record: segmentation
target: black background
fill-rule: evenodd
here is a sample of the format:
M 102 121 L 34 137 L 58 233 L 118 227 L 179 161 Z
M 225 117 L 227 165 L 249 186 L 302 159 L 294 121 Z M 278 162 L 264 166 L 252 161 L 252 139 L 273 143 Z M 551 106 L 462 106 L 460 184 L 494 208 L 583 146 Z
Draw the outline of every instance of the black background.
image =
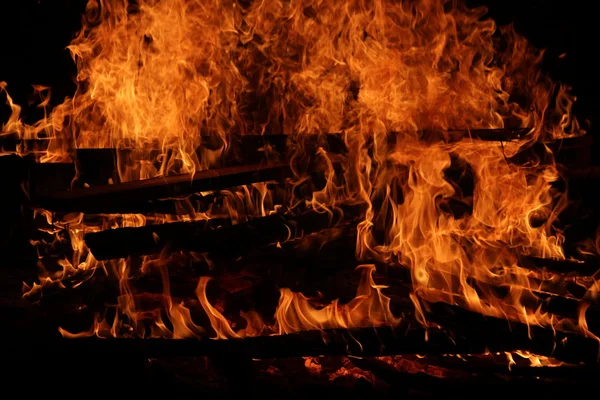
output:
M 66 47 L 81 25 L 81 16 L 85 10 L 86 0 L 20 0 L 16 1 L 2 1 L 0 7 L 0 81 L 6 81 L 11 95 L 17 103 L 25 105 L 32 100 L 32 84 L 52 86 L 53 90 L 53 103 L 59 103 L 64 96 L 71 95 L 75 89 L 73 80 L 76 70 L 75 66 Z M 574 94 L 578 97 L 575 110 L 580 120 L 591 119 L 593 127 L 600 112 L 600 102 L 597 95 L 600 90 L 597 63 L 597 18 L 594 2 L 579 0 L 560 1 L 554 0 L 467 0 L 467 4 L 471 6 L 484 4 L 488 6 L 490 16 L 500 25 L 514 23 L 517 31 L 527 37 L 536 47 L 547 49 L 543 67 L 554 79 L 572 85 Z M 0 121 L 5 121 L 7 109 L 3 107 Z M 563 53 L 567 54 L 562 60 L 557 57 Z

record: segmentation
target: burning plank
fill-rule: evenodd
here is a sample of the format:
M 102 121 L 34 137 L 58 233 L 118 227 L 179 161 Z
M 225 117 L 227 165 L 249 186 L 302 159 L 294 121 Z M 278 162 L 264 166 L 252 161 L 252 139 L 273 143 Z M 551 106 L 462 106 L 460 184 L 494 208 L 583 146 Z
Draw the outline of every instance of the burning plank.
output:
M 600 264 L 591 261 L 563 260 L 550 258 L 528 257 L 521 257 L 520 260 L 521 265 L 526 268 L 534 268 L 545 269 L 552 272 L 563 274 L 571 274 L 579 276 L 592 276 L 600 271 Z
M 97 259 L 123 258 L 133 255 L 158 253 L 167 245 L 172 251 L 189 250 L 235 257 L 262 248 L 258 257 L 267 257 L 259 264 L 269 271 L 269 260 L 278 255 L 266 254 L 263 246 L 285 241 L 337 225 L 343 219 L 343 212 L 332 218 L 330 214 L 308 211 L 298 215 L 273 215 L 233 226 L 227 220 L 203 221 L 191 223 L 177 223 L 137 228 L 123 228 L 87 234 L 85 238 L 87 244 Z M 546 281 L 523 275 L 527 269 L 535 275 L 544 275 L 542 271 L 549 268 L 561 274 L 573 272 L 573 268 L 583 267 L 595 271 L 594 266 L 570 261 L 544 260 L 521 257 L 522 275 L 512 275 L 507 279 L 511 282 L 528 281 L 525 286 L 503 283 L 503 279 L 487 282 L 470 279 L 470 284 L 494 295 L 495 301 L 500 301 L 504 295 L 511 299 L 513 290 L 522 291 L 519 302 L 529 310 L 546 312 L 576 320 L 585 306 L 590 330 L 596 331 L 600 325 L 600 307 L 596 305 L 588 306 L 587 289 L 557 274 L 552 280 Z M 333 262 L 337 270 L 356 266 L 354 240 L 348 241 L 343 249 L 336 252 L 337 256 Z M 412 278 L 409 267 L 397 266 L 388 270 L 393 283 L 411 284 Z M 293 261 L 298 254 L 296 250 L 287 253 L 285 249 L 272 249 L 290 260 L 283 263 L 293 269 Z M 461 304 L 465 300 L 458 294 L 451 302 Z M 300 263 L 322 264 L 319 260 L 304 260 Z M 243 260 L 236 268 L 244 268 L 250 259 Z M 461 280 L 456 276 L 447 275 L 457 283 Z M 339 254 L 346 254 L 351 256 L 347 261 Z M 292 270 L 287 270 L 286 276 L 295 274 Z M 352 231 L 351 218 L 346 221 Z M 323 266 L 323 271 L 330 271 L 327 267 Z M 319 249 L 319 258 L 322 253 Z
M 324 138 L 331 143 L 343 140 L 344 132 L 337 133 L 289 135 L 285 134 L 269 134 L 259 135 L 251 134 L 231 136 L 224 139 L 216 135 L 206 135 L 200 136 L 200 143 L 217 145 L 224 144 L 224 140 L 230 140 L 238 145 L 243 150 L 258 149 L 266 145 L 270 145 L 276 148 L 283 149 L 288 141 L 299 141 L 311 143 L 316 143 L 320 138 Z M 466 139 L 489 141 L 510 141 L 522 139 L 531 132 L 531 128 L 499 128 L 495 129 L 476 129 L 424 130 L 419 133 L 424 140 L 441 140 L 453 142 Z M 43 152 L 47 150 L 51 141 L 62 142 L 62 138 L 21 139 L 18 134 L 3 134 L 0 138 L 0 151 L 25 153 L 30 152 Z M 393 142 L 398 133 L 390 132 L 389 137 Z
M 405 319 L 395 326 L 364 328 L 314 330 L 278 335 L 214 340 L 209 338 L 172 340 L 158 339 L 105 339 L 91 338 L 47 340 L 44 346 L 35 346 L 36 355 L 59 353 L 98 354 L 137 354 L 149 358 L 191 356 L 219 356 L 234 354 L 254 359 L 269 358 L 348 355 L 360 357 L 365 356 L 402 355 L 484 354 L 490 352 L 528 351 L 541 356 L 550 356 L 565 362 L 597 363 L 599 342 L 594 339 L 574 334 L 487 317 L 444 304 L 434 304 L 429 315 L 434 321 L 442 323 L 442 328 L 432 326 L 427 328 Z M 32 338 L 22 343 L 31 349 Z M 13 350 L 28 353 L 16 345 Z
M 353 364 L 359 366 L 361 369 L 371 371 L 383 379 L 387 377 L 390 383 L 401 377 L 395 361 L 401 366 L 414 364 L 414 369 L 421 368 L 426 372 L 425 366 L 443 372 L 454 374 L 459 373 L 478 376 L 486 376 L 499 375 L 507 377 L 529 377 L 559 379 L 566 379 L 570 380 L 585 377 L 584 379 L 592 379 L 600 373 L 600 365 L 594 364 L 575 365 L 560 362 L 556 365 L 544 366 L 540 365 L 534 366 L 513 365 L 514 361 L 507 365 L 507 357 L 510 353 L 496 356 L 491 354 L 485 355 L 460 355 L 430 356 L 422 359 L 425 365 L 420 365 L 412 361 L 413 357 L 408 356 L 398 357 L 370 358 L 349 357 Z M 438 377 L 438 384 L 443 384 L 445 374 Z M 538 359 L 536 355 L 531 355 L 532 359 Z M 527 357 L 528 353 L 520 353 Z M 419 374 L 412 372 L 414 376 Z
M 285 161 L 259 164 L 230 165 L 226 167 L 199 172 L 192 177 L 187 175 L 172 176 L 141 181 L 131 181 L 110 186 L 102 183 L 111 178 L 115 183 L 120 181 L 114 165 L 117 159 L 114 149 L 78 149 L 76 153 L 79 174 L 78 182 L 91 184 L 94 191 L 82 188 L 67 190 L 75 177 L 75 170 L 72 163 L 46 163 L 27 165 L 31 172 L 29 181 L 32 198 L 37 201 L 37 206 L 53 211 L 103 213 L 163 212 L 176 215 L 178 207 L 168 203 L 171 200 L 155 201 L 167 197 L 189 195 L 199 189 L 210 190 L 237 184 L 251 183 L 272 177 L 279 181 L 292 175 Z M 304 151 L 321 145 L 335 153 L 346 153 L 345 144 L 342 135 L 245 135 L 230 139 L 238 145 L 231 147 L 232 155 L 229 161 L 258 162 L 265 158 L 260 149 L 273 145 L 279 153 L 288 153 L 293 146 L 302 146 Z M 563 143 L 568 141 L 588 143 L 587 136 L 582 136 L 557 142 L 557 151 L 575 145 Z M 580 179 L 582 169 L 566 169 L 564 175 L 568 178 Z M 211 171 L 220 176 L 209 185 L 199 184 L 209 179 Z M 389 140 L 395 143 L 396 137 L 390 133 Z M 256 169 L 256 175 L 252 176 L 251 169 Z M 499 134 L 490 130 L 490 136 Z M 281 168 L 280 173 L 275 172 L 275 168 Z M 243 178 L 243 174 L 248 174 L 248 179 Z M 195 182 L 186 186 L 186 181 Z M 206 202 L 211 199 L 199 199 Z M 483 131 L 476 131 L 481 136 Z
M 469 279 L 471 287 L 491 295 L 486 301 L 495 304 L 509 298 L 508 305 L 516 301 L 530 314 L 539 312 L 568 318 L 574 321 L 584 316 L 589 330 L 595 333 L 600 330 L 600 306 L 596 304 L 588 304 L 594 300 L 585 296 L 579 299 L 563 293 L 552 293 L 552 288 L 544 287 L 533 289 L 535 282 L 528 280 L 530 286 L 508 285 L 500 281 L 485 282 Z M 313 292 L 322 278 L 332 274 L 332 269 L 326 267 L 327 261 L 318 262 L 310 267 L 319 270 L 318 275 L 312 275 L 308 278 L 308 272 L 297 270 L 294 266 L 295 251 L 291 253 L 288 260 L 280 260 L 285 267 L 280 273 L 275 272 L 279 262 L 274 262 L 275 269 L 270 268 L 269 264 L 274 256 L 270 253 L 265 254 L 261 253 L 264 257 L 263 261 L 254 261 L 260 265 L 260 270 L 248 268 L 248 260 L 239 259 L 239 265 L 231 266 L 235 270 L 243 269 L 256 277 L 262 276 L 273 282 L 278 287 L 287 287 L 290 281 L 305 281 L 304 287 Z M 379 284 L 390 285 L 388 288 L 393 298 L 392 305 L 396 308 L 401 305 L 403 310 L 407 310 L 406 305 L 408 294 L 413 292 L 411 270 L 406 267 L 396 265 L 385 272 Z M 468 301 L 460 294 L 436 296 L 434 290 L 430 292 L 437 298 L 471 309 Z M 228 257 L 237 255 L 239 247 L 248 250 L 243 238 L 239 244 L 217 250 L 226 253 Z M 339 256 L 334 262 L 336 272 L 357 265 L 351 262 L 344 263 L 344 257 Z M 227 238 L 219 237 L 225 242 L 234 244 L 239 237 L 233 236 L 227 228 L 223 228 Z M 212 246 L 219 247 L 213 240 L 208 238 L 199 242 L 207 242 L 204 249 L 211 252 Z M 117 293 L 102 298 L 109 302 L 115 302 Z M 220 268 L 211 274 L 219 276 L 225 273 L 221 262 Z M 255 228 L 251 225 L 242 231 L 251 236 Z M 446 278 L 460 282 L 459 277 L 449 274 Z M 162 286 L 159 278 L 156 290 L 160 291 Z M 354 253 L 346 249 L 341 253 L 353 255 Z M 129 282 L 136 288 L 141 288 L 133 281 Z M 183 292 L 191 292 L 191 286 L 187 287 Z M 551 320 L 555 317 L 547 316 L 543 320 Z M 115 241 L 122 242 L 126 240 L 116 238 Z M 522 280 L 515 276 L 515 282 Z M 249 247 L 258 248 L 258 245 Z M 337 286 L 341 283 L 336 281 Z
M 333 208 L 332 212 L 311 210 L 296 214 L 274 214 L 235 225 L 223 219 L 192 222 L 174 223 L 136 228 L 122 228 L 86 234 L 85 241 L 96 259 L 103 260 L 118 258 L 125 258 L 131 255 L 145 255 L 159 252 L 167 245 L 171 251 L 188 250 L 198 252 L 211 252 L 216 251 L 228 254 L 238 254 L 249 249 L 270 244 L 292 240 L 302 235 L 320 231 L 337 225 L 342 222 L 344 215 L 343 209 Z
M 152 200 L 171 198 L 206 191 L 218 190 L 252 183 L 276 180 L 282 181 L 291 174 L 290 164 L 285 162 L 267 164 L 238 166 L 196 172 L 192 175 L 188 174 L 98 186 L 76 189 L 64 192 L 42 195 L 36 199 L 37 206 L 52 211 L 95 213 L 126 213 L 131 210 L 135 210 Z
M 97 259 L 102 260 L 126 257 L 132 255 L 145 255 L 159 253 L 168 243 L 173 251 L 185 250 L 207 252 L 218 247 L 201 243 L 216 243 L 222 240 L 221 235 L 235 237 L 238 231 L 248 231 L 248 239 L 252 240 L 253 231 L 257 229 L 262 233 L 261 245 L 265 245 L 288 241 L 290 234 L 289 229 L 296 229 L 306 234 L 322 231 L 337 225 L 343 217 L 331 218 L 330 214 L 313 210 L 309 210 L 297 216 L 292 213 L 288 215 L 275 214 L 233 226 L 229 220 L 221 218 L 191 222 L 180 222 L 131 228 L 119 228 L 90 233 L 85 236 L 86 243 Z M 597 263 L 520 256 L 520 267 L 539 272 L 545 270 L 559 274 L 575 273 L 580 276 L 590 276 L 596 273 L 600 268 Z M 343 207 L 351 218 L 345 222 L 350 224 L 362 207 L 359 205 L 351 207 Z M 268 234 L 269 230 L 277 231 L 279 226 L 288 226 L 284 232 Z M 355 247 L 343 250 L 349 254 L 355 254 Z M 236 244 L 238 255 L 241 250 L 242 242 Z M 219 236 L 219 239 L 210 239 L 211 235 Z M 333 224 L 328 223 L 330 219 L 337 221 Z M 356 236 L 351 231 L 347 233 Z M 254 245 L 245 248 L 251 249 Z M 297 228 L 291 228 L 293 224 Z

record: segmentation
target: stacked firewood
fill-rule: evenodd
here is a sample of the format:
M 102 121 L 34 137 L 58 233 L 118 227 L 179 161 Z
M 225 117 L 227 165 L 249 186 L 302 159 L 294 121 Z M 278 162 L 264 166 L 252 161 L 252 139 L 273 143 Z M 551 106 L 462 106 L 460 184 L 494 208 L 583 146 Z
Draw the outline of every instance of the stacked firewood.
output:
M 409 297 L 412 287 L 410 270 L 405 266 L 368 261 L 376 266 L 375 282 L 387 285 L 393 312 L 404 317 L 398 325 L 373 328 L 333 329 L 222 340 L 202 339 L 187 340 L 82 338 L 67 341 L 56 335 L 43 338 L 44 346 L 35 349 L 43 354 L 140 355 L 145 358 L 202 357 L 228 359 L 242 368 L 247 360 L 299 357 L 343 357 L 354 366 L 389 381 L 419 376 L 430 384 L 433 377 L 404 372 L 378 356 L 425 356 L 444 370 L 486 375 L 498 373 L 554 379 L 575 369 L 581 379 L 594 375 L 598 368 L 600 321 L 600 300 L 587 295 L 600 265 L 591 256 L 581 262 L 521 257 L 519 266 L 538 276 L 552 276 L 546 280 L 539 277 L 536 286 L 522 303 L 528 308 L 576 320 L 585 315 L 589 336 L 479 315 L 455 305 L 436 303 L 423 310 L 430 325 L 419 324 Z M 132 266 L 141 266 L 141 257 L 161 254 L 160 259 L 179 265 L 169 271 L 170 296 L 180 300 L 193 293 L 199 276 L 215 278 L 208 295 L 224 304 L 225 315 L 235 322 L 238 312 L 252 309 L 272 315 L 278 289 L 284 287 L 307 295 L 322 294 L 328 299 L 350 300 L 356 293 L 356 230 L 364 212 L 364 204 L 340 205 L 339 212 L 327 213 L 302 205 L 239 221 L 226 214 L 213 218 L 101 230 L 85 234 L 84 242 L 96 260 L 127 258 Z M 73 152 L 74 163 L 35 163 L 35 151 L 43 151 L 46 142 L 3 139 L 2 150 L 21 153 L 12 160 L 23 173 L 17 183 L 26 185 L 28 197 L 23 200 L 28 209 L 42 209 L 63 217 L 76 212 L 91 220 L 96 215 L 116 214 L 181 215 L 206 212 L 220 203 L 222 190 L 264 182 L 270 193 L 284 204 L 290 189 L 286 182 L 300 169 L 313 178 L 304 190 L 310 194 L 323 179 L 321 166 L 314 159 L 300 160 L 289 157 L 295 139 L 284 135 L 240 136 L 231 142 L 227 164 L 193 174 L 120 182 L 114 167 L 116 158 L 127 156 L 114 149 L 80 149 Z M 52 326 L 68 324 L 75 317 L 95 313 L 120 297 L 118 282 L 108 274 L 81 270 L 64 279 L 58 288 L 51 285 L 29 293 L 32 300 L 49 310 L 61 309 L 61 315 L 49 319 Z M 546 144 L 563 165 L 568 189 L 582 199 L 566 209 L 559 220 L 566 227 L 575 226 L 572 243 L 567 240 L 564 248 L 574 250 L 582 236 L 593 234 L 598 222 L 592 202 L 590 206 L 586 183 L 595 170 L 589 163 L 589 135 Z M 561 367 L 515 368 L 510 372 L 502 362 L 474 359 L 458 362 L 445 358 L 447 354 L 476 355 L 525 352 L 559 361 Z M 505 141 L 520 138 L 527 130 L 482 130 L 467 132 L 444 132 L 443 140 L 459 140 L 467 134 L 477 140 Z M 332 134 L 303 138 L 303 153 L 320 147 L 337 154 L 346 151 L 342 135 Z M 132 269 L 132 278 L 142 294 L 161 294 L 164 276 Z M 35 335 L 22 335 L 18 352 L 42 338 Z M 461 213 L 461 205 L 449 205 L 451 212 Z M 179 254 L 203 254 L 190 260 Z M 492 289 L 500 293 L 507 288 L 499 286 Z M 520 163 L 521 153 L 511 162 Z M 274 150 L 265 156 L 265 147 Z M 536 152 L 535 145 L 526 151 Z

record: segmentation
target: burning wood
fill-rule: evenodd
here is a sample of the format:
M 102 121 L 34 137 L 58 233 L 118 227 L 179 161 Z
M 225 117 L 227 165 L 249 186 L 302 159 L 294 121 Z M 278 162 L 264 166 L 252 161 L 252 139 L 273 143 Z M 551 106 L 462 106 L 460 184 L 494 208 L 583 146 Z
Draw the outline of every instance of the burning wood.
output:
M 314 146 L 320 144 L 326 144 L 338 149 L 344 145 L 344 133 L 320 133 L 318 134 L 304 134 L 300 135 L 286 134 L 265 134 L 259 135 L 249 134 L 239 135 L 229 138 L 239 156 L 246 157 L 250 154 L 263 150 L 268 147 L 272 147 L 280 152 L 284 153 L 289 149 L 301 144 Z M 523 139 L 531 132 L 531 128 L 518 128 L 514 129 L 426 130 L 417 132 L 423 140 L 430 141 L 442 140 L 452 142 L 469 139 L 488 141 L 511 141 Z M 11 133 L 0 136 L 0 152 L 15 153 L 23 154 L 31 152 L 46 152 L 52 141 L 60 141 L 60 138 L 31 139 L 21 139 L 17 133 Z M 220 147 L 224 141 L 217 135 L 205 135 L 200 137 L 201 142 L 200 149 L 209 145 Z M 404 136 L 411 133 L 405 133 L 390 132 L 387 136 L 388 143 L 395 143 L 398 136 Z
M 549 330 L 524 324 L 510 323 L 500 319 L 484 318 L 477 314 L 443 304 L 433 304 L 436 313 L 429 315 L 445 323 L 444 328 L 433 326 L 426 329 L 415 322 L 405 320 L 393 327 L 312 330 L 281 335 L 238 338 L 223 340 L 204 339 L 188 340 L 128 339 L 99 340 L 95 338 L 72 340 L 60 340 L 37 350 L 51 354 L 59 352 L 94 354 L 140 354 L 149 358 L 166 357 L 215 356 L 234 354 L 254 359 L 317 356 L 330 356 L 349 355 L 363 357 L 416 354 L 423 355 L 466 354 L 479 354 L 514 351 L 518 350 L 544 356 L 550 356 L 566 362 L 596 362 L 598 353 L 598 342 L 593 339 Z
M 600 264 L 592 261 L 583 262 L 575 260 L 567 260 L 553 259 L 534 257 L 521 257 L 522 266 L 526 268 L 530 267 L 539 268 L 543 268 L 552 272 L 566 274 L 572 274 L 580 276 L 593 276 L 599 272 L 600 272 Z
M 311 210 L 295 215 L 291 213 L 287 215 L 274 214 L 231 226 L 231 221 L 222 219 L 212 219 L 204 221 L 165 224 L 135 228 L 123 228 L 87 234 L 84 239 L 97 260 L 103 260 L 127 257 L 131 255 L 145 255 L 159 252 L 167 245 L 171 251 L 187 250 L 197 252 L 221 252 L 233 255 L 242 253 L 249 248 L 284 242 L 312 233 L 336 226 L 343 221 L 344 213 L 339 207 L 331 210 Z
M 31 240 L 39 253 L 40 283 L 26 288 L 26 297 L 49 309 L 63 307 L 95 315 L 89 332 L 53 319 L 65 338 L 49 344 L 47 351 L 134 353 L 146 357 L 190 355 L 211 357 L 274 358 L 289 357 L 472 354 L 525 351 L 569 362 L 598 363 L 600 321 L 596 262 L 569 259 L 600 254 L 597 240 L 582 246 L 578 255 L 565 251 L 567 231 L 559 221 L 569 202 L 567 181 L 596 170 L 575 159 L 573 173 L 563 173 L 555 153 L 565 142 L 585 134 L 571 113 L 574 96 L 539 72 L 542 54 L 509 29 L 494 37 L 495 23 L 482 18 L 483 13 L 457 4 L 431 1 L 393 2 L 328 1 L 309 6 L 296 2 L 209 3 L 180 0 L 109 2 L 90 0 L 84 26 L 69 48 L 78 62 L 78 92 L 36 124 L 26 125 L 20 118 L 20 108 L 7 98 L 13 114 L 1 130 L 0 147 L 6 153 L 30 154 L 38 163 L 27 180 L 40 231 Z M 358 266 L 362 273 L 354 293 L 340 301 L 342 270 Z M 205 206 L 167 215 L 159 213 L 165 199 L 185 202 L 190 195 Z M 43 188 L 49 177 L 68 163 L 67 184 Z M 318 261 L 325 246 L 341 236 L 352 243 L 335 247 L 333 258 Z M 208 287 L 209 276 L 219 278 L 227 293 L 220 294 Z M 376 265 L 388 267 L 386 286 L 374 277 Z M 389 377 L 381 364 L 362 362 L 363 366 Z M 310 274 L 292 269 L 308 259 Z M 335 288 L 327 292 L 318 283 L 327 277 Z M 319 250 L 298 262 L 310 246 Z M 47 288 L 59 289 L 57 296 L 44 296 Z M 101 296 L 95 289 L 111 285 Z
M 96 213 L 126 213 L 132 209 L 139 209 L 140 205 L 150 201 L 182 196 L 205 191 L 217 190 L 254 183 L 274 180 L 283 181 L 285 177 L 291 175 L 289 163 L 272 163 L 274 164 L 250 165 L 200 171 L 193 174 L 170 176 L 159 178 L 92 187 L 72 190 L 39 197 L 36 201 L 40 207 L 54 211 Z

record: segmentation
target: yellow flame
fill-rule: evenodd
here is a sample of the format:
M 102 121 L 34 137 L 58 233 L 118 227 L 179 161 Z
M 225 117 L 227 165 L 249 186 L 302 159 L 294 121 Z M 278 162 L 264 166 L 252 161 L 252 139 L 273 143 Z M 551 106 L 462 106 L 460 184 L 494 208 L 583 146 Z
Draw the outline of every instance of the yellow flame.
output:
M 275 209 L 303 202 L 324 211 L 339 203 L 365 203 L 367 212 L 358 226 L 357 255 L 358 263 L 373 259 L 410 267 L 416 307 L 421 299 L 456 303 L 479 312 L 540 325 L 558 325 L 555 317 L 527 308 L 520 300 L 536 283 L 518 267 L 519 254 L 564 259 L 563 235 L 553 225 L 568 200 L 551 186 L 560 177 L 554 162 L 534 160 L 522 165 L 510 159 L 532 144 L 584 133 L 570 113 L 575 98 L 539 71 L 543 52 L 533 48 L 509 26 L 499 29 L 482 8 L 471 9 L 456 1 L 421 0 L 402 2 L 384 0 L 223 2 L 214 0 L 89 0 L 82 28 L 69 47 L 78 68 L 76 93 L 35 125 L 25 125 L 20 119 L 21 108 L 13 102 L 1 83 L 13 115 L 2 127 L 2 133 L 17 133 L 22 139 L 52 137 L 51 144 L 41 162 L 68 160 L 69 146 L 129 148 L 128 157 L 120 155 L 117 165 L 121 182 L 210 168 L 220 161 L 232 134 L 279 133 L 294 135 L 301 145 L 293 158 L 302 158 L 303 138 L 312 133 L 342 132 L 349 153 L 334 156 L 321 149 L 316 154 L 325 167 L 326 186 L 308 198 L 293 198 L 277 204 L 263 183 L 222 192 L 223 204 L 202 214 L 192 209 L 186 217 L 105 215 L 93 222 L 78 214 L 55 219 L 47 212 L 49 230 L 66 229 L 73 248 L 72 257 L 61 260 L 61 273 L 42 272 L 42 286 L 61 281 L 80 270 L 102 269 L 118 278 L 121 290 L 116 315 L 127 315 L 132 326 L 125 329 L 118 321 L 97 323 L 93 331 L 116 335 L 145 333 L 141 321 L 151 320 L 151 334 L 173 337 L 197 336 L 202 330 L 194 324 L 188 307 L 171 299 L 166 278 L 161 306 L 174 328 L 168 328 L 160 312 L 139 311 L 132 282 L 132 260 L 96 261 L 85 247 L 82 235 L 93 230 L 229 215 L 235 222 L 271 213 Z M 274 326 L 267 326 L 257 314 L 246 314 L 247 327 L 237 332 L 205 296 L 207 277 L 200 280 L 196 294 L 218 338 L 340 327 L 370 326 L 396 323 L 387 299 L 372 279 L 373 266 L 361 266 L 363 277 L 356 299 L 347 304 L 330 303 L 318 309 L 304 295 L 283 288 Z M 508 144 L 465 139 L 454 143 L 441 131 L 530 127 L 523 139 Z M 511 287 L 509 295 L 501 299 L 477 282 L 490 282 Z M 472 191 L 446 177 L 452 169 L 472 180 Z M 202 134 L 218 139 L 217 147 L 200 147 Z M 450 211 L 453 201 L 468 209 L 460 216 Z M 38 87 L 44 107 L 48 105 L 48 88 Z M 439 132 L 436 140 L 423 140 L 423 132 Z M 309 179 L 298 172 L 292 185 Z M 141 264 L 155 262 L 157 257 L 144 257 Z M 52 247 L 53 243 L 40 241 L 38 248 Z M 26 289 L 37 292 L 39 284 Z

